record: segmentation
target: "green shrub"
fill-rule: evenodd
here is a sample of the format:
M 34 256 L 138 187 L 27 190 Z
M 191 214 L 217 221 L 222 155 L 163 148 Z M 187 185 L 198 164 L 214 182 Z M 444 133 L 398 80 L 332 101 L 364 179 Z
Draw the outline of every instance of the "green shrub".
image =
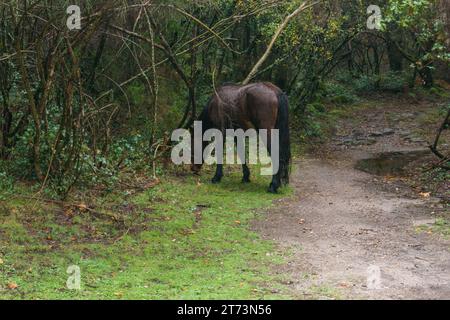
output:
M 376 91 L 393 92 L 395 93 L 403 91 L 404 87 L 408 85 L 408 76 L 406 73 L 398 72 L 388 72 L 381 75 L 363 75 L 357 78 L 352 81 L 352 86 L 356 92 L 360 94 L 372 92 Z
M 304 138 L 314 137 L 317 138 L 323 136 L 323 129 L 320 122 L 320 118 L 324 115 L 326 111 L 325 107 L 322 103 L 318 102 L 314 102 L 307 105 L 305 109 L 305 113 L 303 117 L 296 119 L 299 126 L 302 130 Z
M 14 181 L 12 177 L 7 172 L 2 170 L 1 167 L 1 162 L 0 165 L 0 200 L 4 200 L 5 194 L 7 194 L 13 191 L 14 187 Z
M 353 82 L 352 86 L 356 92 L 361 93 L 365 93 L 375 91 L 378 89 L 379 85 L 379 77 L 377 76 L 372 76 L 362 75 L 362 76 L 353 80 Z
M 380 78 L 380 90 L 382 91 L 395 92 L 401 92 L 405 89 L 403 88 L 408 85 L 407 77 L 404 73 L 394 72 L 389 72 L 385 74 L 383 74 Z
M 323 85 L 322 98 L 328 101 L 339 105 L 355 103 L 359 101 L 358 97 L 355 94 L 352 88 L 339 83 L 333 82 L 328 82 Z

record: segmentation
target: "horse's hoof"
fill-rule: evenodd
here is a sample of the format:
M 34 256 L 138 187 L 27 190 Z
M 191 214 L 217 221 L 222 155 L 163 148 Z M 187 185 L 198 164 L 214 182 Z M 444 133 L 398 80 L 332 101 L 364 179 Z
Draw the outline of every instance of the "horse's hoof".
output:
M 219 184 L 221 181 L 221 179 L 215 178 L 214 177 L 211 181 L 212 184 Z
M 268 190 L 269 193 L 274 194 L 278 194 L 278 193 L 277 189 L 272 186 L 270 186 Z
M 251 180 L 248 178 L 243 178 L 242 181 L 242 183 L 246 184 L 251 183 Z

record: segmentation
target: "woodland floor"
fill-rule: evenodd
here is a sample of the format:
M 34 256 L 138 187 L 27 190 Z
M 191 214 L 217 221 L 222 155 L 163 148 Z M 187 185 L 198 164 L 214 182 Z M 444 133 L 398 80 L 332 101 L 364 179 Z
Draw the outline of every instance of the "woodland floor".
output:
M 432 138 L 436 126 L 427 123 L 427 119 L 436 107 L 435 103 L 411 99 L 385 98 L 358 109 L 337 121 L 332 140 L 319 151 L 296 160 L 292 183 L 296 194 L 290 199 L 282 200 L 276 208 L 263 214 L 253 227 L 265 238 L 277 241 L 280 250 L 289 250 L 291 255 L 287 264 L 274 272 L 288 276 L 287 283 L 290 287 L 290 294 L 299 299 L 317 298 L 322 299 L 450 299 L 450 270 L 449 211 L 448 206 L 450 181 L 445 179 L 436 185 L 431 186 L 417 181 L 424 163 L 434 160 L 432 156 L 421 157 L 411 164 L 411 168 L 403 172 L 382 171 L 384 165 L 395 165 L 389 161 L 375 162 L 375 175 L 356 169 L 359 160 L 376 157 L 378 153 L 417 151 L 427 153 L 427 141 Z M 381 284 L 376 290 L 367 286 L 370 266 L 381 269 Z M 408 162 L 400 156 L 400 161 L 404 167 Z M 450 140 L 446 137 L 447 148 Z
M 447 173 L 423 172 L 423 167 L 436 160 L 431 156 L 423 156 L 412 162 L 401 155 L 400 162 L 411 163 L 406 172 L 382 172 L 386 165 L 395 167 L 400 160 L 375 162 L 373 166 L 380 175 L 370 174 L 354 168 L 359 160 L 372 157 L 379 152 L 425 150 L 441 117 L 437 114 L 439 101 L 385 97 L 335 109 L 338 113 L 328 112 L 325 128 L 333 127 L 329 143 L 313 145 L 310 151 L 295 160 L 291 186 L 277 196 L 266 193 L 269 178 L 257 176 L 257 167 L 252 169 L 252 184 L 241 184 L 240 167 L 226 167 L 226 175 L 220 185 L 211 185 L 212 168 L 206 168 L 201 177 L 195 177 L 183 167 L 177 167 L 156 185 L 146 173 L 129 177 L 111 190 L 92 190 L 76 193 L 63 203 L 33 198 L 41 186 L 23 182 L 0 192 L 0 299 L 309 299 L 450 298 L 450 229 L 448 207 L 450 180 Z M 69 290 L 66 285 L 68 278 L 67 268 L 72 265 L 80 266 L 81 274 L 81 290 Z M 370 290 L 367 286 L 367 270 L 370 265 L 381 268 L 381 290 Z M 448 144 L 450 140 L 447 134 L 443 141 Z

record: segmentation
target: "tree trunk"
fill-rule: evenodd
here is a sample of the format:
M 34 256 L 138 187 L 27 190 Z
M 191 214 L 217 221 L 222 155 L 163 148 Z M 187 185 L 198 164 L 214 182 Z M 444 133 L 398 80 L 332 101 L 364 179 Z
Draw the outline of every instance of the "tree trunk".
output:
M 395 72 L 399 72 L 403 71 L 403 57 L 397 46 L 394 42 L 389 39 L 387 41 L 387 50 L 390 68 L 390 70 Z
M 444 28 L 447 34 L 445 42 L 447 48 L 450 48 L 450 1 L 446 0 L 441 0 L 437 3 L 439 15 L 444 25 Z M 450 83 L 450 67 L 447 63 L 439 62 L 436 66 L 436 72 L 437 70 L 436 76 Z

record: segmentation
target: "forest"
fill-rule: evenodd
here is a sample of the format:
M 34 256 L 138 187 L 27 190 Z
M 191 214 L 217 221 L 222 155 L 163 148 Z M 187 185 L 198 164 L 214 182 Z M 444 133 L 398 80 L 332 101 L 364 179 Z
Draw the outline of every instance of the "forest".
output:
M 0 299 L 257 299 L 450 298 L 450 215 L 450 2 L 441 0 L 209 0 L 2 0 L 0 4 Z M 268 178 L 257 174 L 259 165 L 252 165 L 250 184 L 241 184 L 240 166 L 226 166 L 222 184 L 211 184 L 214 168 L 206 165 L 198 175 L 187 165 L 175 165 L 171 159 L 174 129 L 191 129 L 220 87 L 227 84 L 245 85 L 262 82 L 274 84 L 289 98 L 290 147 L 292 154 L 291 183 L 276 194 L 267 193 Z M 384 289 L 370 290 L 365 272 L 374 264 L 397 281 L 382 281 Z M 416 260 L 415 246 L 425 246 L 422 260 Z M 390 260 L 400 261 L 396 268 L 387 266 Z M 337 252 L 343 252 L 341 260 L 334 261 Z M 407 268 L 417 262 L 416 272 Z

